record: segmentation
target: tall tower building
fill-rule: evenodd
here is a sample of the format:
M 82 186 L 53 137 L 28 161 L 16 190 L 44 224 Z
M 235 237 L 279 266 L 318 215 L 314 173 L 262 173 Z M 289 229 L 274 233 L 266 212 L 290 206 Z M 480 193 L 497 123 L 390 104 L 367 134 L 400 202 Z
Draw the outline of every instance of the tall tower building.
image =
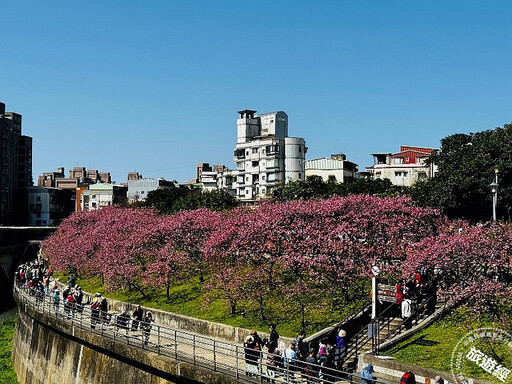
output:
M 0 102 L 0 225 L 25 225 L 28 220 L 28 211 L 27 188 L 32 186 L 32 138 L 27 136 L 22 135 L 22 116 L 19 114 L 5 111 L 5 104 Z
M 274 187 L 289 181 L 303 180 L 305 176 L 305 154 L 307 150 L 304 138 L 288 137 L 288 117 L 286 113 L 281 111 L 256 115 L 254 110 L 240 110 L 237 122 L 237 142 L 234 153 L 234 160 L 236 164 L 236 177 L 233 184 L 237 197 L 241 200 L 252 201 L 271 193 Z

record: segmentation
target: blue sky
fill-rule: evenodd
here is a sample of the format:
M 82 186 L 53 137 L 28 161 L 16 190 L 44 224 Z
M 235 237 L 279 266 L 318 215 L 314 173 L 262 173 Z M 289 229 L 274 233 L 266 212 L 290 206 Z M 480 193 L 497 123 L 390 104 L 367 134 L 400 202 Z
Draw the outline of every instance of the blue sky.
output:
M 371 152 L 396 152 L 401 144 L 436 147 L 444 136 L 459 132 L 475 132 L 512 122 L 512 25 L 510 21 L 512 2 L 498 1 L 152 1 L 11 1 L 2 3 L 0 74 L 0 98 L 8 110 L 23 114 L 23 133 L 33 137 L 33 180 L 42 172 L 79 165 L 111 173 L 116 182 L 124 182 L 128 171 L 138 171 L 146 177 L 162 177 L 184 181 L 194 177 L 197 162 L 221 163 L 233 168 L 237 110 L 248 108 L 264 113 L 283 109 L 289 116 L 289 135 L 306 138 L 309 159 L 342 152 L 362 170 L 372 163 Z

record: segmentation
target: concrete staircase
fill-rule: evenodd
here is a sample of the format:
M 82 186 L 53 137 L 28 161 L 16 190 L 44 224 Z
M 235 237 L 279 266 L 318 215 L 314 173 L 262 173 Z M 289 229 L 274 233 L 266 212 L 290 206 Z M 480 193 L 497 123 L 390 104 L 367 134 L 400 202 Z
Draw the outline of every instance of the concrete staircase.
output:
M 372 350 L 372 349 L 378 353 L 380 344 L 389 344 L 389 341 L 397 337 L 399 337 L 407 331 L 401 317 L 390 315 L 393 310 L 391 307 L 390 310 L 386 310 L 379 318 L 377 323 L 379 327 L 378 336 L 374 340 L 368 337 L 368 327 L 371 322 L 362 325 L 361 330 L 348 340 L 347 345 L 347 354 L 343 366 L 344 370 L 351 372 L 356 372 L 359 356 Z M 434 314 L 427 313 L 427 304 L 426 302 L 418 307 L 411 317 L 413 329 L 420 327 L 422 323 L 426 322 L 440 313 L 445 306 L 445 301 L 440 301 L 436 303 Z

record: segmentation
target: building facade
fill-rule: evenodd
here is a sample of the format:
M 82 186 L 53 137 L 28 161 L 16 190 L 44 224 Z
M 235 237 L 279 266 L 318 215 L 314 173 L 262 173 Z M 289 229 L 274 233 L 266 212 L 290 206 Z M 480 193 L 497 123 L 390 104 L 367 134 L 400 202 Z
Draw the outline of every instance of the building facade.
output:
M 168 181 L 163 179 L 149 178 L 140 178 L 142 179 L 129 180 L 127 186 L 127 197 L 129 202 L 141 201 L 145 200 L 149 192 L 159 189 L 168 188 L 173 188 L 177 187 L 176 182 L 172 181 Z
M 88 190 L 83 191 L 80 196 L 81 206 L 81 210 L 88 211 L 96 210 L 116 204 L 122 203 L 127 198 L 127 187 L 117 185 L 108 183 L 99 183 L 97 184 L 91 184 Z
M 5 103 L 0 103 L 0 225 L 26 225 L 28 220 L 28 188 L 32 186 L 32 138 L 22 134 L 22 115 L 12 112 L 5 112 Z
M 233 171 L 229 170 L 225 165 L 216 165 L 210 166 L 209 163 L 199 163 L 197 166 L 196 178 L 192 184 L 197 185 L 204 190 L 209 191 L 223 189 L 234 195 L 236 192 L 233 188 Z
M 46 187 L 34 187 L 28 187 L 28 225 L 33 226 L 54 226 L 59 224 L 62 220 L 70 215 L 74 210 L 73 190 L 61 190 L 56 188 Z
M 234 152 L 234 160 L 236 168 L 231 175 L 233 181 L 232 186 L 235 192 L 236 197 L 245 201 L 254 201 L 271 193 L 273 188 L 279 185 L 290 181 L 303 180 L 305 176 L 305 156 L 307 149 L 304 138 L 288 137 L 288 117 L 286 113 L 281 111 L 256 115 L 254 110 L 243 110 L 238 112 L 240 116 L 237 120 L 237 142 Z
M 324 182 L 351 183 L 356 179 L 358 172 L 358 165 L 350 161 L 346 160 L 346 154 L 334 154 L 329 158 L 321 158 L 309 160 L 306 160 L 305 165 L 305 171 L 306 177 L 313 176 L 321 176 Z
M 389 179 L 392 184 L 400 186 L 410 186 L 420 180 L 434 177 L 438 167 L 434 164 L 426 164 L 426 159 L 436 150 L 431 148 L 408 146 L 400 146 L 400 152 L 394 154 L 390 153 L 375 153 L 371 155 L 374 157 L 374 164 L 370 167 L 366 167 L 367 171 L 373 179 Z

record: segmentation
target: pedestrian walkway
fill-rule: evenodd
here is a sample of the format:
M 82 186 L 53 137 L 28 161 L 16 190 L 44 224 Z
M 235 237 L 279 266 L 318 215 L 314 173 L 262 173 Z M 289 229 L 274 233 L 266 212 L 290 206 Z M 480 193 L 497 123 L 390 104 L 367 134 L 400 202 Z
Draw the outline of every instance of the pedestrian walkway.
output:
M 62 304 L 56 306 L 51 302 L 49 297 L 41 297 L 34 294 L 33 290 L 17 282 L 14 288 L 14 294 L 23 305 L 27 305 L 39 312 L 58 320 L 108 339 L 176 360 L 218 373 L 235 379 L 252 383 L 267 381 L 287 383 L 300 383 L 306 381 L 311 384 L 320 383 L 329 384 L 338 382 L 359 383 L 360 379 L 355 375 L 346 372 L 331 370 L 332 377 L 322 373 L 322 366 L 318 365 L 314 369 L 319 375 L 308 375 L 300 361 L 295 361 L 298 368 L 287 370 L 283 367 L 278 368 L 275 377 L 269 377 L 266 364 L 268 354 L 264 352 L 260 353 L 257 362 L 257 374 L 247 372 L 246 351 L 242 345 L 231 343 L 192 333 L 153 324 L 147 342 L 143 330 L 132 331 L 118 326 L 117 315 L 107 316 L 92 329 L 91 324 L 91 311 L 89 306 L 74 308 L 68 312 L 64 312 Z

